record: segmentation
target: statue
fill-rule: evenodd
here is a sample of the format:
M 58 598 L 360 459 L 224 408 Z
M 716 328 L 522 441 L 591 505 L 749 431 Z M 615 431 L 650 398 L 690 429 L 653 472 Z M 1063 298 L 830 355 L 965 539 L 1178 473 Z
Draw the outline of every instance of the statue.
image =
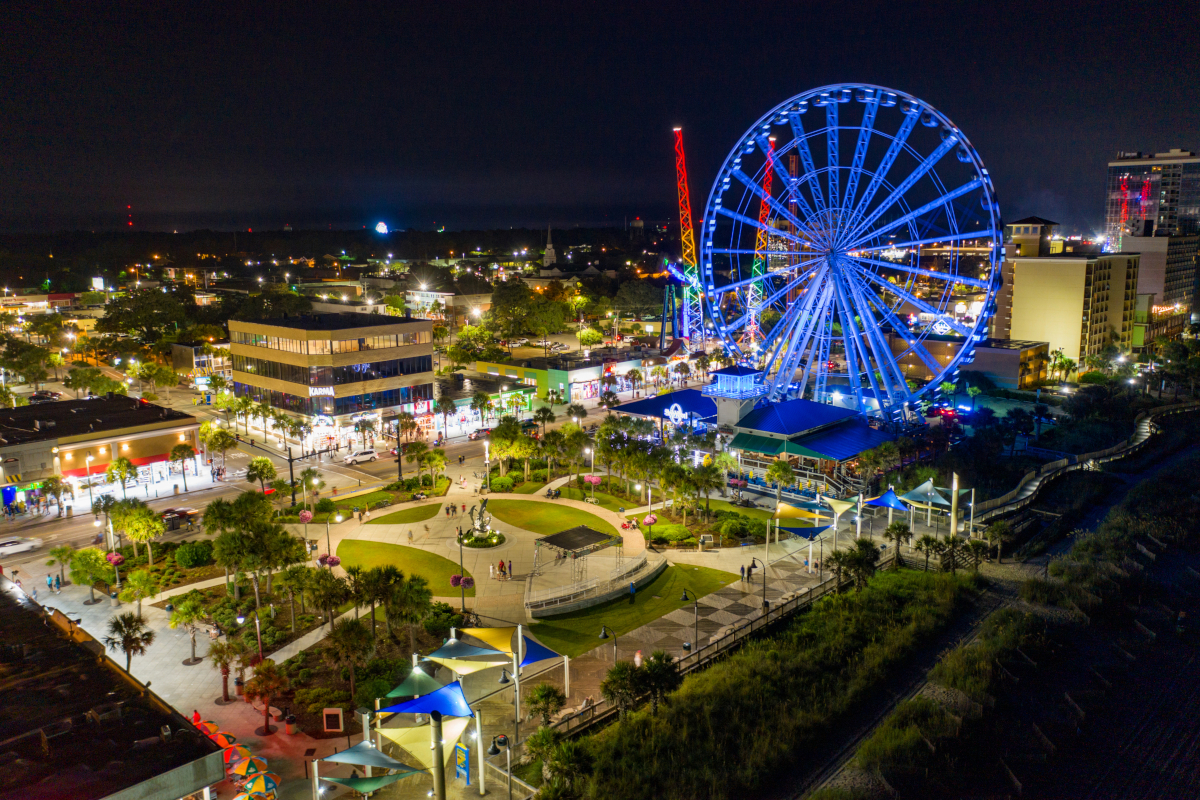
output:
M 473 505 L 468 512 L 472 522 L 472 532 L 476 538 L 483 538 L 487 537 L 490 531 L 490 524 L 492 517 L 487 511 L 486 507 L 488 502 L 486 498 L 481 501 L 478 509 Z

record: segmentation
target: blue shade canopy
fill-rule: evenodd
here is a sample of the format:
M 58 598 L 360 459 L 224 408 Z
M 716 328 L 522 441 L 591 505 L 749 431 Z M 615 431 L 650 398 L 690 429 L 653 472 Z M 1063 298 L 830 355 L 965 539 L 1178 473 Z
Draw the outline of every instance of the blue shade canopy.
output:
M 341 763 L 359 766 L 367 766 L 406 771 L 416 771 L 416 769 L 386 755 L 374 747 L 368 742 L 362 742 L 352 747 L 321 759 L 322 762 Z
M 492 648 L 475 646 L 456 639 L 452 639 L 426 657 L 430 659 L 449 659 L 481 661 L 491 663 L 503 663 L 509 661 L 509 655 Z
M 554 658 L 560 658 L 561 656 L 529 638 L 523 636 L 525 652 L 525 657 L 520 666 L 526 666 L 533 663 Z
M 682 389 L 670 393 L 641 399 L 619 405 L 613 409 L 617 412 L 662 419 L 668 416 L 668 409 L 675 405 L 679 405 L 682 412 L 690 416 L 693 415 L 702 419 L 716 415 L 717 410 L 715 401 L 703 395 L 699 389 Z
M 413 768 L 406 768 L 406 772 L 392 775 L 369 777 L 333 778 L 321 776 L 321 780 L 348 787 L 353 791 L 365 795 L 376 791 L 408 775 L 424 771 Z
M 794 527 L 780 526 L 780 529 L 787 531 L 801 538 L 811 540 L 815 540 L 818 535 L 832 527 L 827 525 L 818 527 Z
M 889 508 L 906 512 L 907 508 L 891 488 L 879 496 L 865 501 L 866 505 Z
M 430 694 L 385 708 L 379 711 L 391 713 L 429 713 L 435 710 L 447 716 L 468 717 L 473 715 L 459 682 L 455 681 Z
M 858 415 L 857 411 L 823 403 L 802 399 L 794 399 L 782 402 L 767 404 L 753 410 L 745 415 L 735 424 L 735 428 L 780 435 L 788 437 L 821 428 Z
M 421 670 L 414 668 L 410 674 L 404 681 L 385 696 L 389 698 L 404 697 L 412 697 L 426 695 L 436 691 L 442 687 L 441 683 Z

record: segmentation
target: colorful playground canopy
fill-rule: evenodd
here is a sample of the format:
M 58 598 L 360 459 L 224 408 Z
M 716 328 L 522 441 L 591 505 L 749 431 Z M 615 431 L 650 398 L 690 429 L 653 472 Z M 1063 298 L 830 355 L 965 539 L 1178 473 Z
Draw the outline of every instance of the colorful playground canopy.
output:
M 497 651 L 511 656 L 513 652 L 513 636 L 516 632 L 517 626 L 509 626 L 505 627 L 487 627 L 461 628 L 460 632 L 483 642 Z
M 326 763 L 338 763 L 389 769 L 411 772 L 418 770 L 386 755 L 365 741 L 345 750 L 319 760 Z
M 560 655 L 528 637 L 522 637 L 524 642 L 524 648 L 525 656 L 520 665 L 522 667 L 545 660 L 562 657 Z
M 951 503 L 934 486 L 932 480 L 927 481 L 900 497 L 900 499 L 910 503 L 924 506 L 935 505 L 950 507 Z
M 434 692 L 441 688 L 442 684 L 419 668 L 414 668 L 407 678 L 398 686 L 386 695 L 387 698 L 408 697 L 417 697 Z

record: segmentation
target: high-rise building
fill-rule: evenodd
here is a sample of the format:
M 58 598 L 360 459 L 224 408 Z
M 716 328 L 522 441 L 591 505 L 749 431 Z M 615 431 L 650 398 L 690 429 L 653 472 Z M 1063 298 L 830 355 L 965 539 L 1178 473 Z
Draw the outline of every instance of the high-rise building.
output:
M 1106 198 L 1106 232 L 1110 252 L 1121 252 L 1124 248 L 1123 239 L 1129 236 L 1187 236 L 1200 234 L 1200 157 L 1190 151 L 1173 149 L 1167 152 L 1148 155 L 1138 152 L 1121 152 L 1115 161 L 1109 161 Z
M 1089 355 L 1096 355 L 1112 343 L 1124 352 L 1131 349 L 1136 307 L 1139 256 L 1135 254 L 1064 254 L 1033 257 L 1018 256 L 1006 260 L 1004 279 L 1010 291 L 998 295 L 997 324 L 994 335 L 1000 338 L 1047 342 L 1051 352 L 1061 349 L 1065 357 L 1077 362 Z

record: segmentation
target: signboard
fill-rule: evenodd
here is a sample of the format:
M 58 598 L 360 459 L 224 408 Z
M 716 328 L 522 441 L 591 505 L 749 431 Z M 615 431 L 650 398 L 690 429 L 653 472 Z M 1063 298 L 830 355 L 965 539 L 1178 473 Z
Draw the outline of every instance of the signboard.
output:
M 194 378 L 195 389 L 199 390 L 208 389 L 211 382 L 211 376 L 198 376 Z
M 341 732 L 344 730 L 343 721 L 343 709 L 339 707 L 334 708 L 323 708 L 324 732 Z
M 688 416 L 677 402 L 667 408 L 664 413 L 667 419 L 675 425 L 682 425 L 688 418 Z
M 320 396 L 326 396 L 333 397 L 335 392 L 334 387 L 309 387 L 309 397 Z
M 92 289 L 95 291 L 104 291 L 105 287 L 105 283 L 104 278 L 100 277 L 93 277 L 91 280 Z
M 469 750 L 461 744 L 455 744 L 455 778 L 464 778 L 466 782 L 465 785 L 470 786 Z

